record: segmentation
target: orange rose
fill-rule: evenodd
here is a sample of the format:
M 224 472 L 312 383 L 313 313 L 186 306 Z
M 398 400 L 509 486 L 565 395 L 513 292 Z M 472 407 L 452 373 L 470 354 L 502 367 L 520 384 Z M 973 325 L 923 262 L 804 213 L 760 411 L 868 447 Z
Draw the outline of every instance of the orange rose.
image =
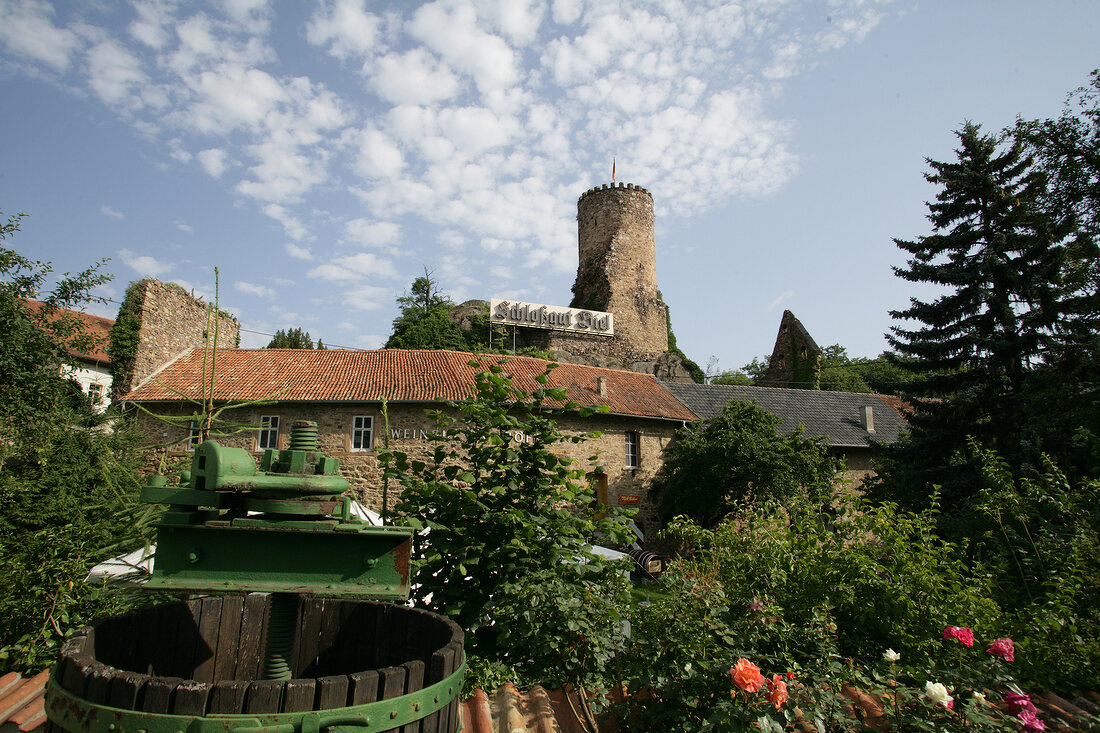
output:
M 746 659 L 740 658 L 734 667 L 730 669 L 730 674 L 735 684 L 743 690 L 750 693 L 754 693 L 759 690 L 764 685 L 765 679 L 761 673 L 760 669 Z
M 769 690 L 766 694 L 766 698 L 775 705 L 778 711 L 788 698 L 788 692 L 787 685 L 781 675 L 776 674 L 768 683 Z

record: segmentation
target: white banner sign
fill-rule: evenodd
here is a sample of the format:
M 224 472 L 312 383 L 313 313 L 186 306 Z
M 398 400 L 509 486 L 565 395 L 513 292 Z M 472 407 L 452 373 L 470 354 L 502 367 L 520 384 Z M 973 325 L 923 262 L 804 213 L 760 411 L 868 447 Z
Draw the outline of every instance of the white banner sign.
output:
M 513 301 L 494 298 L 490 302 L 491 322 L 497 324 L 559 330 L 579 333 L 609 336 L 614 334 L 612 313 Z

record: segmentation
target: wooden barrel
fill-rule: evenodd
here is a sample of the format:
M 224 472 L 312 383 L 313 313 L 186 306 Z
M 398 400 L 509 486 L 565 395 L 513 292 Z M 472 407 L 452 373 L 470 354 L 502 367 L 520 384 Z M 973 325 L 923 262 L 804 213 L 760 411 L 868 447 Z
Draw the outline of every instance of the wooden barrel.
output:
M 93 733 L 210 733 L 260 727 L 267 733 L 312 733 L 354 728 L 364 732 L 453 733 L 458 730 L 458 700 L 464 673 L 463 631 L 454 623 L 434 613 L 379 602 L 300 597 L 291 659 L 291 680 L 262 680 L 271 595 L 254 594 L 205 598 L 154 606 L 104 620 L 79 632 L 64 645 L 48 689 L 46 705 L 52 728 Z

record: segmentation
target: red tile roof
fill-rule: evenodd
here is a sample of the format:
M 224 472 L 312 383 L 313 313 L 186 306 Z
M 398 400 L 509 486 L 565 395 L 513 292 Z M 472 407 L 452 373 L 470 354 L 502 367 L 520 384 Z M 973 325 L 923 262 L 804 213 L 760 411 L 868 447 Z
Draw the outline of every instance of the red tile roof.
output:
M 82 359 L 105 363 L 110 363 L 111 358 L 106 350 L 109 343 L 108 337 L 110 329 L 114 324 L 114 320 L 82 312 L 58 308 L 54 313 L 59 314 L 69 314 L 76 317 L 81 323 L 86 334 L 96 337 L 96 348 L 88 352 L 74 350 L 70 350 L 69 354 Z M 40 302 L 31 300 L 23 300 L 24 303 L 32 314 L 38 314 L 44 304 Z
M 366 402 L 384 399 L 395 402 L 433 401 L 438 398 L 460 400 L 473 393 L 474 374 L 484 367 L 469 366 L 470 359 L 477 358 L 486 364 L 500 361 L 518 389 L 528 392 L 540 387 L 535 378 L 545 372 L 547 361 L 531 357 L 490 355 L 475 357 L 468 353 L 448 351 L 382 350 L 373 351 L 278 349 L 218 349 L 217 354 L 217 379 L 215 401 L 274 399 L 283 402 Z M 562 363 L 552 371 L 548 386 L 565 388 L 570 400 L 581 406 L 605 405 L 615 414 L 693 421 L 699 418 L 650 375 L 613 369 Z M 180 393 L 196 398 L 201 395 L 202 363 L 207 351 L 194 348 L 163 367 L 122 399 L 137 402 L 178 402 Z M 605 377 L 607 397 L 599 397 L 597 379 Z

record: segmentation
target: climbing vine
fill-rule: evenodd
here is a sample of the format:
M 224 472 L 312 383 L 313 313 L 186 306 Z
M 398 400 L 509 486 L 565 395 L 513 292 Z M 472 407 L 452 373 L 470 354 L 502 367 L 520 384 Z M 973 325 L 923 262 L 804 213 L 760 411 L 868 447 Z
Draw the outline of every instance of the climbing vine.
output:
M 109 332 L 109 343 L 108 350 L 111 356 L 112 401 L 128 391 L 132 380 L 137 352 L 140 341 L 141 314 L 144 303 L 145 287 L 150 279 L 143 279 L 134 282 L 129 285 L 115 321 Z

